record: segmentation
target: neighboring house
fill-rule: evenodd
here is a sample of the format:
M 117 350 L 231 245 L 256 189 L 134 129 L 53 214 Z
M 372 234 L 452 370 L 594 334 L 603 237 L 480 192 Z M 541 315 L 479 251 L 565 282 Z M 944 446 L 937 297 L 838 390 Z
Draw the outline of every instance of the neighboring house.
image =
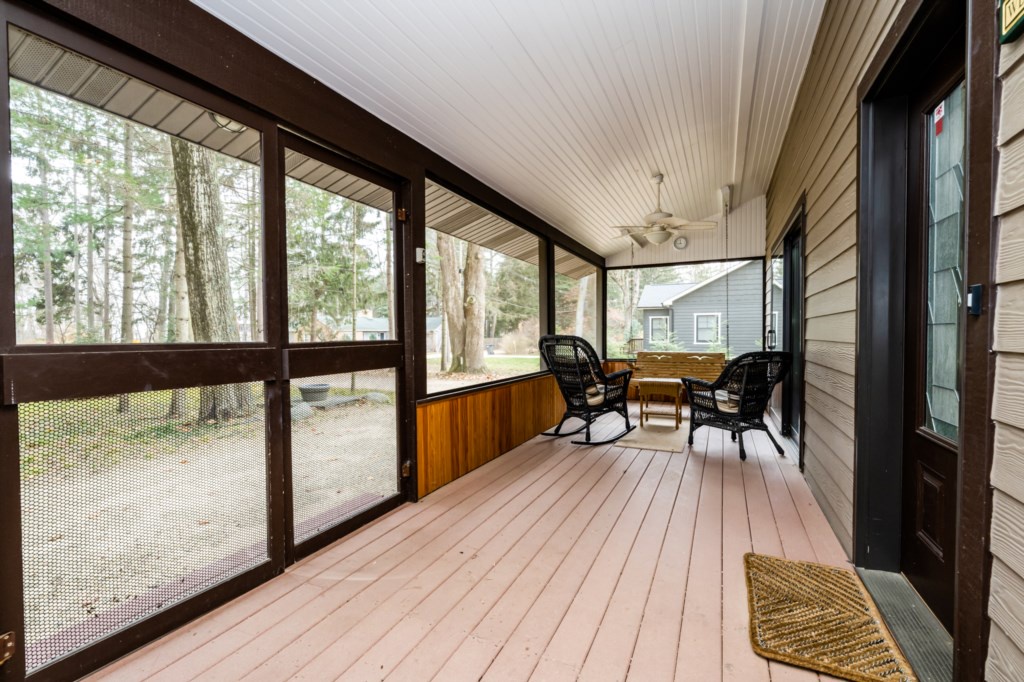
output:
M 428 316 L 426 320 L 427 353 L 440 353 L 442 344 L 441 341 L 441 328 L 442 316 Z
M 644 336 L 643 349 L 650 350 L 677 348 L 681 350 L 717 352 L 725 351 L 727 346 L 730 357 L 743 353 L 763 349 L 763 261 L 757 260 L 740 263 L 703 282 L 649 285 L 642 290 L 638 308 L 643 311 Z

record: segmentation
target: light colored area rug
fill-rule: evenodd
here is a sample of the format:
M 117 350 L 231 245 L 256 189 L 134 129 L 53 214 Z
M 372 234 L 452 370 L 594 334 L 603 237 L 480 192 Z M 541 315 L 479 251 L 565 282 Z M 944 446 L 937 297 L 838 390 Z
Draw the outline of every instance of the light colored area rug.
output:
M 747 582 L 750 617 L 750 636 L 753 650 L 763 657 L 822 672 L 839 678 L 861 682 L 916 682 L 916 678 L 857 575 L 851 571 L 831 566 L 750 553 L 744 556 Z
M 676 452 L 682 452 L 687 445 L 686 441 L 689 431 L 689 421 L 684 419 L 678 429 L 674 429 L 674 418 L 668 417 L 653 416 L 642 428 L 638 425 L 635 429 L 614 443 L 617 447 Z

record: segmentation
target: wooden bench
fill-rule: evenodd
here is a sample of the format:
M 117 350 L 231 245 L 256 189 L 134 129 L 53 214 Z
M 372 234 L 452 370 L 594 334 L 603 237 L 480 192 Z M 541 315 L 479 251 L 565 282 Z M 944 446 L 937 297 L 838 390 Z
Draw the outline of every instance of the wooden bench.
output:
M 694 377 L 710 381 L 717 380 L 727 363 L 724 353 L 677 352 L 655 351 L 639 351 L 634 361 L 628 365 L 634 370 L 633 379 L 652 378 L 667 378 L 680 379 L 684 377 Z M 629 398 L 638 399 L 638 391 L 635 384 L 631 384 Z

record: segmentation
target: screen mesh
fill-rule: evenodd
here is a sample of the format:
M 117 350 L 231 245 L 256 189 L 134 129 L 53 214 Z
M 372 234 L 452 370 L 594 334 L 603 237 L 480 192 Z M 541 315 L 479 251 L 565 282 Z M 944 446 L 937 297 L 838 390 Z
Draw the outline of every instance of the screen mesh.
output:
M 393 368 L 297 379 L 291 381 L 291 416 L 294 522 L 295 543 L 299 543 L 398 493 L 396 377 Z
M 26 656 L 30 671 L 267 560 L 266 435 L 262 383 L 251 383 L 140 393 L 101 398 L 26 403 L 19 406 L 19 427 L 26 622 Z

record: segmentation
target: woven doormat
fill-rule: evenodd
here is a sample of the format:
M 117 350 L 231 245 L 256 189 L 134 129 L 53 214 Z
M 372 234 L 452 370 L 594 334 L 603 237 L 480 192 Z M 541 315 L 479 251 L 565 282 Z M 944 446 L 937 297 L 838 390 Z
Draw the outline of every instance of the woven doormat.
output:
M 873 602 L 855 573 L 834 567 L 749 553 L 744 557 L 750 615 L 750 639 L 755 652 L 766 658 L 807 668 L 845 679 L 861 682 L 916 682 L 916 677 L 882 620 Z

